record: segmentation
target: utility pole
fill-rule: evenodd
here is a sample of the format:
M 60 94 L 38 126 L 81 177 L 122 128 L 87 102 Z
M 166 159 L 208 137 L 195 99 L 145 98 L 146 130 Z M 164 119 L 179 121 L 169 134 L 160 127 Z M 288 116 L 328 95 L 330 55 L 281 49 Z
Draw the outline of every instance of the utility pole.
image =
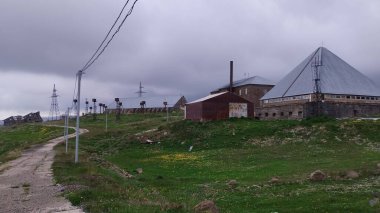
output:
M 65 134 L 66 150 L 66 154 L 68 151 L 68 133 L 69 121 L 70 111 L 70 107 L 68 107 L 67 110 L 65 124 L 66 124 L 65 129 Z
M 81 80 L 83 73 L 83 71 L 81 70 L 77 72 L 78 84 L 77 101 L 77 109 L 76 114 L 77 112 L 76 125 L 76 136 L 75 153 L 75 163 L 78 163 L 79 159 L 78 161 L 79 138 L 79 134 L 80 120 L 80 96 L 81 84 Z
M 116 106 L 116 119 L 117 121 L 120 120 L 120 109 L 119 111 L 120 107 L 119 103 L 120 99 L 119 98 L 115 98 Z
M 93 119 L 96 120 L 96 112 L 97 114 L 96 109 L 96 101 L 98 101 L 94 98 L 92 99 L 93 105 L 93 113 L 94 111 L 93 115 Z
M 168 123 L 169 120 L 168 107 L 167 108 L 168 103 L 169 102 L 165 101 L 163 103 L 165 107 L 166 111 L 166 119 Z
M 108 132 L 108 109 L 107 111 L 108 106 L 104 104 L 103 107 L 104 105 L 104 111 L 106 115 L 105 114 L 106 118 L 106 132 Z
M 68 127 L 67 122 L 68 111 L 66 111 L 65 116 L 64 132 L 64 136 L 66 143 L 66 154 L 67 152 L 67 131 L 66 131 Z

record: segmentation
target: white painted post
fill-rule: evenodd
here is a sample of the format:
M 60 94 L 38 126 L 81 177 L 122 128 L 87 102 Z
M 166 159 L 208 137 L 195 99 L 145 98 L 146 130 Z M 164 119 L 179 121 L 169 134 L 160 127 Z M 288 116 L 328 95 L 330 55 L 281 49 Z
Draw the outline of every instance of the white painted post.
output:
M 66 154 L 68 151 L 68 132 L 69 120 L 70 112 L 70 108 L 67 109 L 66 118 L 66 122 L 65 133 L 66 149 Z
M 106 117 L 106 133 L 108 130 L 108 111 L 109 110 L 105 109 Z
M 79 159 L 78 161 L 79 138 L 79 134 L 80 112 L 80 104 L 81 100 L 80 97 L 81 83 L 81 79 L 83 72 L 81 69 L 77 74 L 78 80 L 78 84 L 77 101 L 77 116 L 76 121 L 77 119 L 76 126 L 76 136 L 75 153 L 75 163 L 78 163 Z

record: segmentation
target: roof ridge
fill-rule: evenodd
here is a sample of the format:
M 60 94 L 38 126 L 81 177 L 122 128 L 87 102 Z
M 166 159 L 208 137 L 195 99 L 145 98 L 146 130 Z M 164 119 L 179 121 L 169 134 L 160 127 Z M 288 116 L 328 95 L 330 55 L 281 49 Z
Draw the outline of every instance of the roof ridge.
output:
M 303 72 L 304 72 L 306 68 L 315 56 L 319 51 L 321 47 L 319 47 L 314 53 L 310 59 L 306 64 L 302 70 L 297 76 L 292 83 L 286 90 L 283 94 L 282 97 L 286 96 L 285 95 L 294 84 L 298 79 Z

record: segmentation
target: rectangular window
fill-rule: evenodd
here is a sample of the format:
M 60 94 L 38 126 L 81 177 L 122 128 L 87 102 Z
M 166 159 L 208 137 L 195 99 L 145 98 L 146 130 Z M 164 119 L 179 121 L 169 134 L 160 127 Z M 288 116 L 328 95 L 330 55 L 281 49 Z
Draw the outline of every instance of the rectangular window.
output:
M 239 91 L 239 94 L 241 97 L 242 93 L 241 88 Z
M 248 93 L 248 89 L 246 87 L 245 91 L 245 95 L 249 94 Z

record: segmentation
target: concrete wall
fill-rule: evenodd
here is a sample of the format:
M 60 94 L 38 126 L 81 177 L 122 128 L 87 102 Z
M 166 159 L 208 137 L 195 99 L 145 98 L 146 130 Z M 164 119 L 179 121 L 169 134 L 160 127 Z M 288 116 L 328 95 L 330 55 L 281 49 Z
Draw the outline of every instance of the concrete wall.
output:
M 287 119 L 301 119 L 318 115 L 324 115 L 337 118 L 354 117 L 361 117 L 380 116 L 380 104 L 356 103 L 323 102 L 318 105 L 316 102 L 306 102 L 304 103 L 294 103 L 286 105 L 270 105 L 261 107 L 256 109 L 256 117 L 262 120 Z

